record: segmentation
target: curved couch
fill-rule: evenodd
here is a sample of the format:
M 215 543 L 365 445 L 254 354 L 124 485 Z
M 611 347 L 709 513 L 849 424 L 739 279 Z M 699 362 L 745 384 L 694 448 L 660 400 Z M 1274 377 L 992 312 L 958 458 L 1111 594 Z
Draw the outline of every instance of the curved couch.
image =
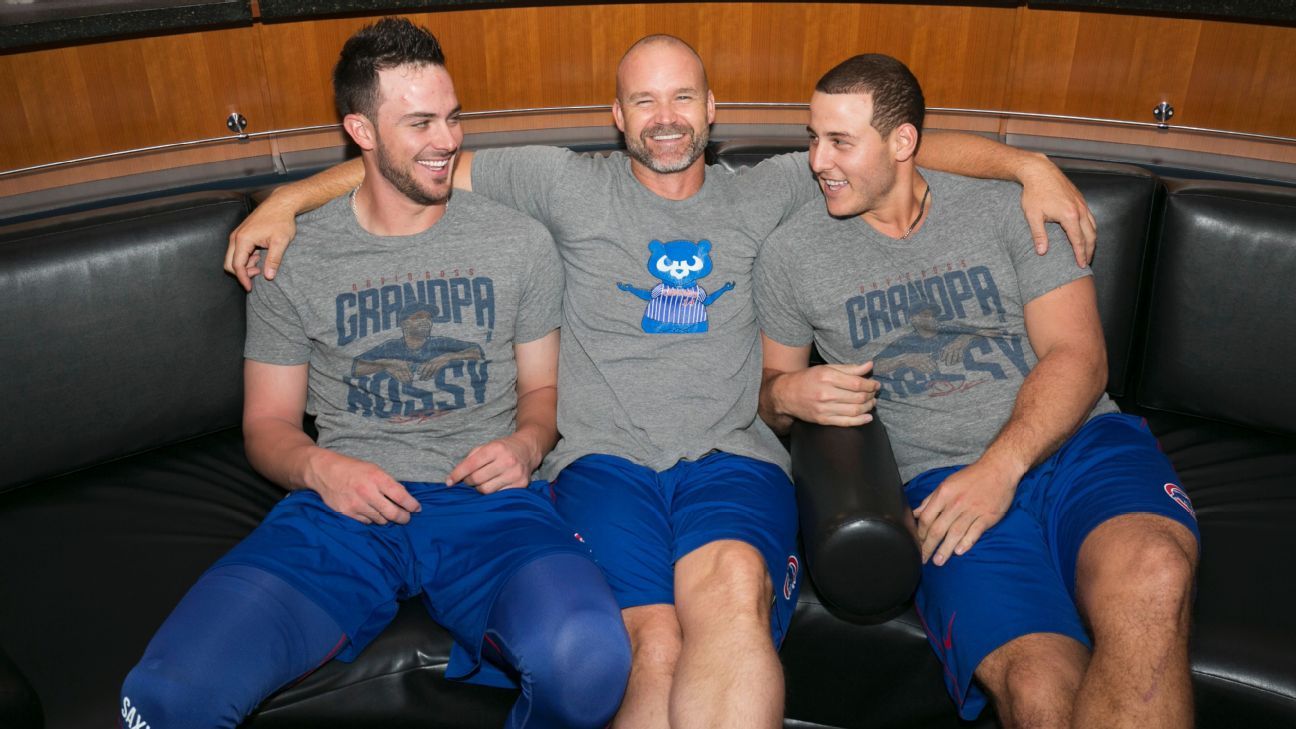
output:
M 253 472 L 243 456 L 240 427 L 244 293 L 219 268 L 227 235 L 251 208 L 249 197 L 228 191 L 170 197 L 0 228 L 0 355 L 8 381 L 0 405 L 0 727 L 65 729 L 107 725 L 118 715 L 117 688 L 155 629 L 199 573 L 252 529 L 283 492 Z M 1109 353 L 1110 393 L 1128 410 L 1145 415 L 1178 468 L 1200 516 L 1203 546 L 1192 661 L 1201 727 L 1296 727 L 1296 621 L 1285 604 L 1296 592 L 1286 536 L 1296 524 L 1296 387 L 1284 375 L 1296 356 L 1296 301 L 1285 284 L 1296 277 L 1296 190 L 1276 186 L 1165 179 L 1137 167 L 1068 161 L 1065 168 L 1092 202 L 1103 234 L 1095 266 Z M 792 442 L 809 573 L 782 657 L 787 672 L 787 727 L 930 727 L 995 726 L 991 715 L 972 725 L 958 722 L 923 633 L 905 602 L 913 583 L 916 557 L 879 427 L 794 434 Z M 414 602 L 353 664 L 332 663 L 268 699 L 247 725 L 254 727 L 499 727 L 513 697 L 509 691 L 452 684 L 443 678 L 450 640 Z M 721 163 L 742 164 L 780 149 L 757 141 L 720 143 L 712 151 Z

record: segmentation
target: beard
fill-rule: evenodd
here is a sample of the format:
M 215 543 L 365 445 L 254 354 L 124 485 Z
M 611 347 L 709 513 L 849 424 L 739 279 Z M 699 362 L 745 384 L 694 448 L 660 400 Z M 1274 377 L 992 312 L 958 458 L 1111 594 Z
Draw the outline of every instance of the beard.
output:
M 427 206 L 443 204 L 450 198 L 452 186 L 447 184 L 444 190 L 429 190 L 420 185 L 408 167 L 418 163 L 410 162 L 403 166 L 396 160 L 378 140 L 377 148 L 377 158 L 378 168 L 382 176 L 398 190 L 413 202 Z
M 627 155 L 654 172 L 661 174 L 679 172 L 691 166 L 703 153 L 709 141 L 709 129 L 704 127 L 700 133 L 685 124 L 659 125 L 645 128 L 637 138 L 626 136 Z M 648 138 L 663 134 L 686 134 L 691 140 L 689 146 L 675 160 L 665 160 L 653 155 L 648 145 Z

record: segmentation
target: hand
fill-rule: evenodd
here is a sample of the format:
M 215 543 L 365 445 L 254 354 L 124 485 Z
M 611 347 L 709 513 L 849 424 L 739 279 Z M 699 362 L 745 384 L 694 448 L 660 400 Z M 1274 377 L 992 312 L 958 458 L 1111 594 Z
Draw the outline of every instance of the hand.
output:
M 325 462 L 319 466 L 311 488 L 319 493 L 326 504 L 336 511 L 366 524 L 384 525 L 390 522 L 405 524 L 410 521 L 410 514 L 421 510 L 421 505 L 404 487 L 377 465 L 325 450 Z
M 628 292 L 633 290 L 633 286 L 629 284 L 622 282 L 617 282 L 616 286 L 619 290 L 624 292 Z
M 268 279 L 273 279 L 282 260 L 284 252 L 296 233 L 294 211 L 275 205 L 273 195 L 257 207 L 252 212 L 230 235 L 224 262 L 224 270 L 236 277 L 245 290 L 251 291 L 252 278 L 261 273 Z M 258 267 L 259 259 L 257 253 L 260 248 L 267 249 L 264 271 Z
M 1011 505 L 1019 478 L 983 462 L 978 461 L 956 472 L 944 480 L 913 512 L 918 521 L 918 538 L 921 544 L 922 561 L 926 563 L 930 558 L 936 566 L 944 565 L 952 554 L 964 555 L 985 532 L 999 522 Z
M 447 485 L 453 485 L 461 482 L 473 487 L 485 495 L 502 489 L 525 487 L 530 483 L 531 476 L 541 459 L 540 450 L 520 435 L 515 434 L 495 440 L 472 449 L 463 460 L 456 465 L 447 478 Z
M 1048 241 L 1045 225 L 1046 221 L 1060 223 L 1073 247 L 1077 266 L 1086 266 L 1092 259 L 1097 237 L 1096 222 L 1081 193 L 1061 171 L 1045 158 L 1039 164 L 1033 165 L 1018 177 L 1023 186 L 1021 205 L 1031 230 L 1036 252 L 1042 255 L 1047 251 Z
M 780 377 L 774 392 L 777 409 L 784 414 L 809 422 L 835 426 L 854 426 L 870 422 L 874 419 L 871 413 L 881 384 L 867 376 L 872 370 L 873 362 L 858 365 L 829 364 L 817 366 L 785 374 Z

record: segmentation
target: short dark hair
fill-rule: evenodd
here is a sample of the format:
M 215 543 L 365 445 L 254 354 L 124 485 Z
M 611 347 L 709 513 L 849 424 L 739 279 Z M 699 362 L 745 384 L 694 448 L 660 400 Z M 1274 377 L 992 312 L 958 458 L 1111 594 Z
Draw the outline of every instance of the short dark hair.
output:
M 908 122 L 921 132 L 925 110 L 925 101 L 920 84 L 908 67 L 899 60 L 885 54 L 861 54 L 848 59 L 828 71 L 816 84 L 816 91 L 829 94 L 871 94 L 873 102 L 872 125 L 884 139 L 897 127 Z
M 374 118 L 379 104 L 378 72 L 403 65 L 422 65 L 445 66 L 445 57 L 438 40 L 431 32 L 403 18 L 387 17 L 363 28 L 347 39 L 333 72 L 333 82 L 336 105 L 341 117 L 354 112 Z

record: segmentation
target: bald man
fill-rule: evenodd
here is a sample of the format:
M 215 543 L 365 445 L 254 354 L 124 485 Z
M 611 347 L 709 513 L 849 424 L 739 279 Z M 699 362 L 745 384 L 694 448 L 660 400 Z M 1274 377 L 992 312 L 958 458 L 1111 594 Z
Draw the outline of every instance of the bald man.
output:
M 560 358 L 558 424 L 562 439 L 543 465 L 542 476 L 553 480 L 557 509 L 594 551 L 621 606 L 635 653 L 630 682 L 615 727 L 779 727 L 783 710 L 783 680 L 776 652 L 791 618 L 802 574 L 795 550 L 797 518 L 786 450 L 756 415 L 761 376 L 761 355 L 752 295 L 752 266 L 763 241 L 779 223 L 819 194 L 804 154 L 778 156 L 737 174 L 702 160 L 716 106 L 700 56 L 681 39 L 655 34 L 636 42 L 619 62 L 613 118 L 625 137 L 626 151 L 591 157 L 559 148 L 530 147 L 461 153 L 454 183 L 526 213 L 546 224 L 559 245 L 566 282 Z M 922 164 L 965 174 L 1011 178 L 1025 183 L 1028 218 L 1061 219 L 1070 225 L 1079 261 L 1088 259 L 1093 241 L 1092 219 L 1076 191 L 1046 159 L 973 136 L 931 134 L 920 156 Z M 257 272 L 254 248 L 269 247 L 265 276 L 270 278 L 293 232 L 292 216 L 364 184 L 363 169 L 350 162 L 275 192 L 233 236 L 225 267 L 247 286 Z

